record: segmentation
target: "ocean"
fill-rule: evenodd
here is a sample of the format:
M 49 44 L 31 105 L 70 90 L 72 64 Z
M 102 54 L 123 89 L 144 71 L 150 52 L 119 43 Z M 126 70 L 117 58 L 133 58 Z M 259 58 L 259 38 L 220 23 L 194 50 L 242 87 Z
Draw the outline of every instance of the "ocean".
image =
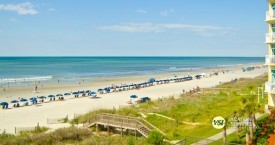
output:
M 208 68 L 216 68 L 228 66 L 243 65 L 243 64 L 264 63 L 264 57 L 0 57 L 0 84 L 11 84 L 9 83 L 19 84 L 37 81 L 45 81 L 52 82 L 57 80 L 61 80 L 64 82 L 71 82 L 75 80 L 84 78 L 103 77 L 123 76 L 136 75 L 151 74 L 165 72 L 190 70 Z

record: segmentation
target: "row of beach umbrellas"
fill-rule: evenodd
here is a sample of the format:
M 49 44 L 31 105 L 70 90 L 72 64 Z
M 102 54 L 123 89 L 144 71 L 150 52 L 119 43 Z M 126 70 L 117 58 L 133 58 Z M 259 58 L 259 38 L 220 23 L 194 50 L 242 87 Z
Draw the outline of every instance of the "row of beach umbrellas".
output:
M 62 97 L 72 95 L 77 95 L 86 93 L 90 95 L 95 95 L 98 93 L 88 90 L 84 91 L 78 91 L 70 93 L 59 94 L 53 95 L 52 94 L 47 96 L 48 97 L 44 96 L 32 97 L 28 99 L 24 98 L 16 99 L 17 100 L 13 100 L 9 103 L 13 104 L 17 104 L 21 102 L 25 103 L 29 102 L 33 103 L 37 103 L 38 101 L 38 99 L 43 100 L 47 98 L 47 97 L 52 99 L 53 98 L 58 97 Z M 0 106 L 6 107 L 10 104 L 7 102 L 0 102 Z
M 131 87 L 137 87 L 142 86 L 153 85 L 153 83 L 167 83 L 171 81 L 177 81 L 192 80 L 193 77 L 191 76 L 185 76 L 187 77 L 175 78 L 171 79 L 157 80 L 155 78 L 151 78 L 147 81 L 142 83 L 127 85 L 116 86 L 108 87 L 101 89 L 103 88 L 98 89 L 98 92 L 104 92 L 104 91 L 108 93 L 112 90 L 110 89 L 118 89 L 122 88 L 123 90 L 123 88 L 127 89 Z

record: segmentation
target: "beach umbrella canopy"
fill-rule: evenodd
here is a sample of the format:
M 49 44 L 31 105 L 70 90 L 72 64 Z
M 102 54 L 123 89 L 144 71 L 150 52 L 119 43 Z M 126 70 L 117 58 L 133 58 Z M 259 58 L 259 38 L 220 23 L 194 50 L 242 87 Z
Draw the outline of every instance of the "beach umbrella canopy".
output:
M 12 100 L 11 103 L 18 103 L 20 101 L 16 100 Z
M 59 94 L 55 95 L 59 97 L 60 96 L 64 96 L 62 94 Z
M 87 90 L 84 92 L 89 93 L 91 92 L 91 90 Z
M 136 95 L 131 95 L 130 98 L 138 98 L 138 96 Z
M 22 98 L 21 97 L 20 102 L 27 102 L 29 100 Z
M 56 97 L 53 95 L 48 95 L 49 99 L 50 98 Z
M 86 93 L 83 91 L 79 91 L 79 93 Z
M 32 101 L 33 100 L 37 100 L 37 98 L 33 97 L 32 98 L 28 99 Z
M 1 102 L 0 105 L 3 106 L 7 106 L 9 104 L 6 102 Z
M 36 99 L 32 99 L 32 101 L 30 98 L 30 102 L 35 103 L 33 102 L 37 102 L 37 100 Z
M 66 96 L 70 95 L 70 93 L 64 93 L 65 97 Z
M 156 80 L 154 78 L 150 78 L 149 81 L 151 83 L 155 82 Z
M 92 92 L 89 94 L 98 94 L 96 92 Z
M 71 94 L 77 95 L 80 93 L 78 92 L 74 92 Z
M 41 99 L 45 99 L 47 97 L 44 96 L 40 96 L 37 98 Z

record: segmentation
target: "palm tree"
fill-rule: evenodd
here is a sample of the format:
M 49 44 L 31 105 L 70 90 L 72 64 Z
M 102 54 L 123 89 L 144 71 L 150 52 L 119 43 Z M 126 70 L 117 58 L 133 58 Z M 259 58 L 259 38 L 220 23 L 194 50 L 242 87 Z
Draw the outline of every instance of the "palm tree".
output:
M 250 139 L 253 140 L 254 125 L 256 124 L 256 119 L 255 114 L 259 112 L 260 111 L 262 111 L 262 107 L 257 103 L 257 99 L 256 95 L 252 95 L 246 98 L 243 98 L 242 102 L 243 106 L 243 110 L 242 108 L 241 113 L 242 114 L 246 116 L 248 116 L 249 125 Z
M 236 121 L 235 128 L 236 136 L 239 141 L 240 138 L 239 129 L 240 117 L 241 117 L 240 113 L 239 113 L 236 111 L 234 111 L 232 116 L 233 116 L 235 123 Z
M 227 132 L 227 128 L 230 127 L 229 117 L 225 117 L 224 120 L 225 118 L 225 126 L 223 128 L 223 145 L 226 145 L 226 140 Z

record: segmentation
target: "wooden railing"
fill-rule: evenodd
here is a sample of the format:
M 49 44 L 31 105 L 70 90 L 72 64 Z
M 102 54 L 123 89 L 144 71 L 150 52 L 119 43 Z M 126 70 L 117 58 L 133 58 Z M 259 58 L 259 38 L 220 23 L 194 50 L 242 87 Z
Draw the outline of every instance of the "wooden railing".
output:
M 139 131 L 139 132 L 147 138 L 150 132 L 150 131 L 154 129 L 158 131 L 162 134 L 166 136 L 166 134 L 164 133 L 156 127 L 151 124 L 145 120 L 141 118 L 137 118 L 133 117 L 125 116 L 114 114 L 103 113 L 101 114 L 97 114 L 92 116 L 87 122 L 82 125 L 85 127 L 89 127 L 95 125 L 96 123 L 101 124 L 107 124 L 111 126 L 118 127 L 122 127 Z

